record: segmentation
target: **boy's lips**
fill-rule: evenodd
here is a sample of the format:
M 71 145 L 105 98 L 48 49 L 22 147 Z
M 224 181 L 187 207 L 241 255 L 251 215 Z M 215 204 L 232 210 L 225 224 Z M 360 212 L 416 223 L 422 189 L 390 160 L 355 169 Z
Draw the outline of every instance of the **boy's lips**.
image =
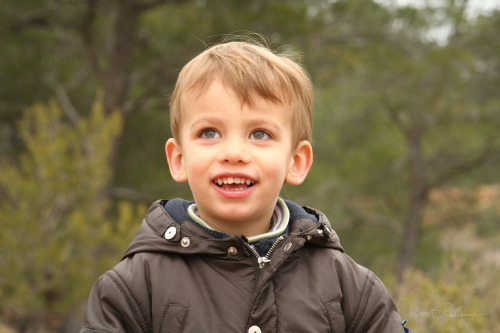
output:
M 245 197 L 250 194 L 253 190 L 256 183 L 254 179 L 248 176 L 240 174 L 234 174 L 230 175 L 220 175 L 214 178 L 212 182 L 217 190 L 223 197 L 232 199 Z

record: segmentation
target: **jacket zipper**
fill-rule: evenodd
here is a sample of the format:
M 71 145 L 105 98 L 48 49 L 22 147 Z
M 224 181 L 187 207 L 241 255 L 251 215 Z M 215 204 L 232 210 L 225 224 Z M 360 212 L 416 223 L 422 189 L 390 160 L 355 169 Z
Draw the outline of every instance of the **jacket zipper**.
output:
M 275 242 L 272 245 L 264 257 L 261 257 L 255 249 L 249 244 L 245 242 L 246 243 L 244 243 L 251 252 L 257 259 L 259 265 L 259 269 L 262 270 L 265 265 L 266 264 L 271 262 L 270 257 L 273 252 L 276 248 L 285 238 L 284 236 L 279 236 Z

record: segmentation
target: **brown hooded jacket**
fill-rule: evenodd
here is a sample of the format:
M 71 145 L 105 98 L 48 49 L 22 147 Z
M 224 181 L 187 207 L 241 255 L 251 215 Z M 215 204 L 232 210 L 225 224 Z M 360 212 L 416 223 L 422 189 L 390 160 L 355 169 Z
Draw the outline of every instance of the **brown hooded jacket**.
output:
M 381 281 L 370 271 L 356 263 L 346 255 L 328 221 L 321 212 L 286 201 L 290 214 L 289 232 L 278 238 L 265 258 L 261 258 L 248 244 L 243 236 L 214 237 L 192 221 L 186 211 L 189 202 L 179 199 L 157 201 L 151 207 L 123 259 L 117 266 L 100 277 L 91 292 L 82 333 L 99 332 L 167 332 L 171 333 L 232 332 L 270 333 L 275 332 L 403 332 L 400 317 L 392 300 Z

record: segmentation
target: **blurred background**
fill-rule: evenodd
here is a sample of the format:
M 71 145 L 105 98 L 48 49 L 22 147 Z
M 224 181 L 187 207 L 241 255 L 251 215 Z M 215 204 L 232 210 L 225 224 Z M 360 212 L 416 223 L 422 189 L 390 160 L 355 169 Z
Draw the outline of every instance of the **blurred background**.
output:
M 387 286 L 412 332 L 495 332 L 500 325 L 500 130 L 500 1 L 444 0 L 427 1 L 337 0 L 196 0 L 3 0 L 0 10 L 0 332 L 78 332 L 90 289 L 97 278 L 119 261 L 151 202 L 158 198 L 191 197 L 187 185 L 171 181 L 164 153 L 164 142 L 169 138 L 168 99 L 180 68 L 194 56 L 229 33 L 244 35 L 250 31 L 267 36 L 273 48 L 301 53 L 303 66 L 310 72 L 315 88 L 315 162 L 306 182 L 299 187 L 285 186 L 281 197 L 320 209 L 328 215 L 348 255 L 375 272 Z

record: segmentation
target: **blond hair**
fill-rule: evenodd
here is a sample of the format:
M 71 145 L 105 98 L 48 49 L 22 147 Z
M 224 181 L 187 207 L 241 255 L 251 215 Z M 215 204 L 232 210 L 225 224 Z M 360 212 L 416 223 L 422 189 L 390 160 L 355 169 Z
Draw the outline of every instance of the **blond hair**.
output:
M 213 80 L 220 79 L 228 86 L 233 89 L 244 105 L 254 106 L 256 97 L 288 106 L 291 112 L 293 140 L 294 147 L 302 140 L 312 141 L 312 107 L 313 99 L 312 84 L 308 74 L 289 54 L 275 54 L 267 46 L 259 45 L 249 42 L 233 41 L 212 46 L 197 56 L 184 66 L 178 77 L 176 85 L 170 101 L 170 119 L 173 138 L 180 139 L 179 131 L 182 115 L 181 97 L 186 94 L 195 92 L 201 94 Z

